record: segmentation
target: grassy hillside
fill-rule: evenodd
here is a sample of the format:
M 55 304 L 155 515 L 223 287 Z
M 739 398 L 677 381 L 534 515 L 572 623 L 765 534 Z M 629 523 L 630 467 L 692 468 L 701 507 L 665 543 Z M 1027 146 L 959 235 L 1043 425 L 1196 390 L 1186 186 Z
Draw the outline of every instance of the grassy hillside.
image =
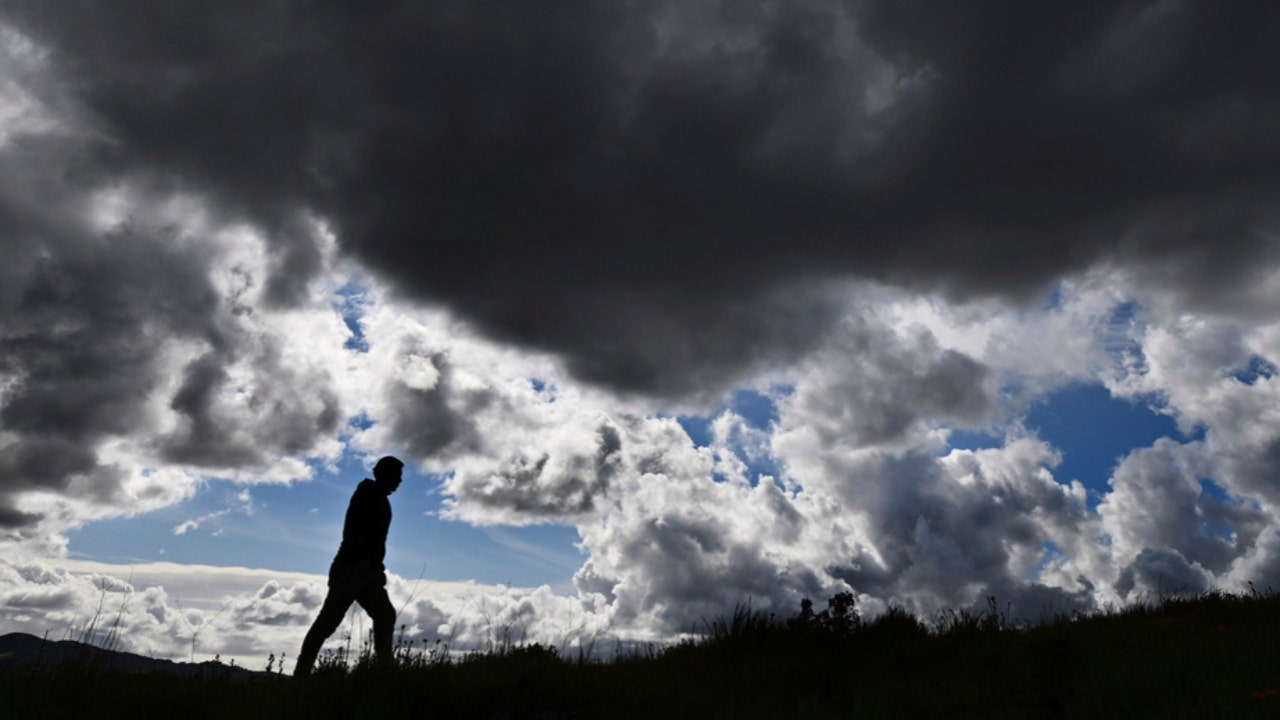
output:
M 404 653 L 398 668 L 379 669 L 364 661 L 348 669 L 334 659 L 305 681 L 277 675 L 246 681 L 215 674 L 191 678 L 152 673 L 110 672 L 86 664 L 0 672 L 0 694 L 5 718 L 49 717 L 298 718 L 345 717 L 396 718 L 959 718 L 1280 718 L 1280 599 L 1275 594 L 1240 596 L 1212 593 L 1119 612 L 1057 619 L 1029 628 L 1008 628 L 995 605 L 984 614 L 950 613 L 934 619 L 932 631 L 904 612 L 892 612 L 865 624 L 840 599 L 826 611 L 779 619 L 741 609 L 732 617 L 713 623 L 705 640 L 595 664 L 559 657 L 555 651 L 535 644 L 451 662 L 426 654 Z

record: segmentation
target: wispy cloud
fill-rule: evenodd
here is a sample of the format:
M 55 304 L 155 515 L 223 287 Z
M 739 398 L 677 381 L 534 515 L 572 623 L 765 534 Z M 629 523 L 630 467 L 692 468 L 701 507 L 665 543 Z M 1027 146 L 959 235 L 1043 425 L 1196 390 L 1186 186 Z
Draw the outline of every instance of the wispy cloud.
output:
M 201 515 L 195 518 L 187 520 L 174 527 L 172 531 L 172 535 L 183 535 L 198 528 L 212 520 L 236 513 L 253 516 L 255 509 L 251 492 L 247 489 L 242 489 L 233 496 L 232 500 L 233 506 Z M 219 529 L 213 532 L 215 536 L 220 534 L 223 530 Z

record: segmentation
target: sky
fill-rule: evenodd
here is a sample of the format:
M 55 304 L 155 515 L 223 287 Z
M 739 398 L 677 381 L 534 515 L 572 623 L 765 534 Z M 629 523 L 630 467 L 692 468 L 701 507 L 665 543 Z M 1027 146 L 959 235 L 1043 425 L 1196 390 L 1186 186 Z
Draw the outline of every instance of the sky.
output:
M 867 617 L 898 604 L 924 617 L 997 599 L 1021 622 L 1212 589 L 1280 586 L 1280 74 L 1280 6 L 1208 2 L 952 3 L 873 0 L 361 3 L 316 1 L 52 3 L 0 1 L 0 632 L 81 638 L 96 617 L 109 619 L 127 650 L 176 659 L 234 658 L 250 667 L 295 651 L 320 605 L 350 492 L 384 454 L 408 463 L 388 541 L 389 591 L 410 640 L 482 649 L 506 636 L 586 649 L 675 639 L 742 603 L 782 614 L 847 591 Z M 369 630 L 358 611 L 332 642 Z

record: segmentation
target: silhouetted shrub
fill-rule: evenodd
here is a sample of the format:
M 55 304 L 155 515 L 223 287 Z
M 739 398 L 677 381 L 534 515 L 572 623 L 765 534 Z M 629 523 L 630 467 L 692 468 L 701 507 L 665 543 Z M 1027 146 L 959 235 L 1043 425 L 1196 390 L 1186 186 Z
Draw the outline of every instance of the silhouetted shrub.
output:
M 855 608 L 855 599 L 850 592 L 840 592 L 828 599 L 827 609 L 815 614 L 812 601 L 807 598 L 802 599 L 800 613 L 786 622 L 790 629 L 814 629 L 837 634 L 848 634 L 860 628 L 861 619 Z
M 864 623 L 861 629 L 860 637 L 868 641 L 877 642 L 898 642 L 913 641 L 928 637 L 929 631 L 916 617 L 903 607 L 891 605 L 880 615 L 870 622 Z

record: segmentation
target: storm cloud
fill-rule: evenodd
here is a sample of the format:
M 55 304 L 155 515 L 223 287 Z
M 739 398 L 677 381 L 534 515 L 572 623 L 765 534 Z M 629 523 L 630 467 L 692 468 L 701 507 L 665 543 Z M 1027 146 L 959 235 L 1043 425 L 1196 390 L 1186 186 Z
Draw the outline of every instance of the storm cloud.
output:
M 496 338 L 563 354 L 579 376 L 617 388 L 678 396 L 732 376 L 744 366 L 810 346 L 829 324 L 819 304 L 796 313 L 788 291 L 818 278 L 849 275 L 968 296 L 1028 297 L 1065 273 L 1117 262 L 1210 306 L 1253 302 L 1259 264 L 1276 260 L 1279 81 L 1273 72 L 1280 10 L 1206 2 L 1094 3 L 1057 8 L 1002 1 L 968 5 L 818 1 L 757 3 L 567 2 L 537 8 L 485 2 L 358 4 L 335 2 L 223 3 L 191 10 L 160 2 L 10 5 L 6 19 L 54 52 L 53 71 L 72 87 L 103 136 L 83 160 L 91 172 L 131 172 L 172 182 L 263 228 L 274 248 L 269 297 L 287 304 L 320 265 L 295 218 L 304 210 L 329 222 L 344 248 L 410 297 L 444 304 Z
M 270 263 L 264 242 L 248 228 L 211 223 L 199 205 L 141 178 L 102 178 L 89 160 L 94 141 L 72 112 L 57 114 L 57 98 L 41 98 L 36 82 L 48 61 L 11 34 L 4 35 L 4 61 L 27 71 L 6 87 L 18 103 L 27 102 L 37 131 L 20 127 L 0 145 L 0 221 L 5 262 L 0 274 L 0 521 L 5 539 L 35 539 L 98 514 L 132 513 L 168 504 L 193 492 L 196 476 L 183 468 L 230 475 L 245 467 L 266 472 L 285 455 L 319 455 L 321 442 L 335 430 L 343 413 L 327 367 L 284 346 L 280 329 L 305 327 L 318 339 L 326 329 L 301 307 L 285 314 L 270 307 L 265 278 Z M 347 333 L 335 318 L 327 330 L 340 339 Z M 66 501 L 85 503 L 97 510 L 72 509 Z M 322 245 L 314 231 L 309 242 Z

